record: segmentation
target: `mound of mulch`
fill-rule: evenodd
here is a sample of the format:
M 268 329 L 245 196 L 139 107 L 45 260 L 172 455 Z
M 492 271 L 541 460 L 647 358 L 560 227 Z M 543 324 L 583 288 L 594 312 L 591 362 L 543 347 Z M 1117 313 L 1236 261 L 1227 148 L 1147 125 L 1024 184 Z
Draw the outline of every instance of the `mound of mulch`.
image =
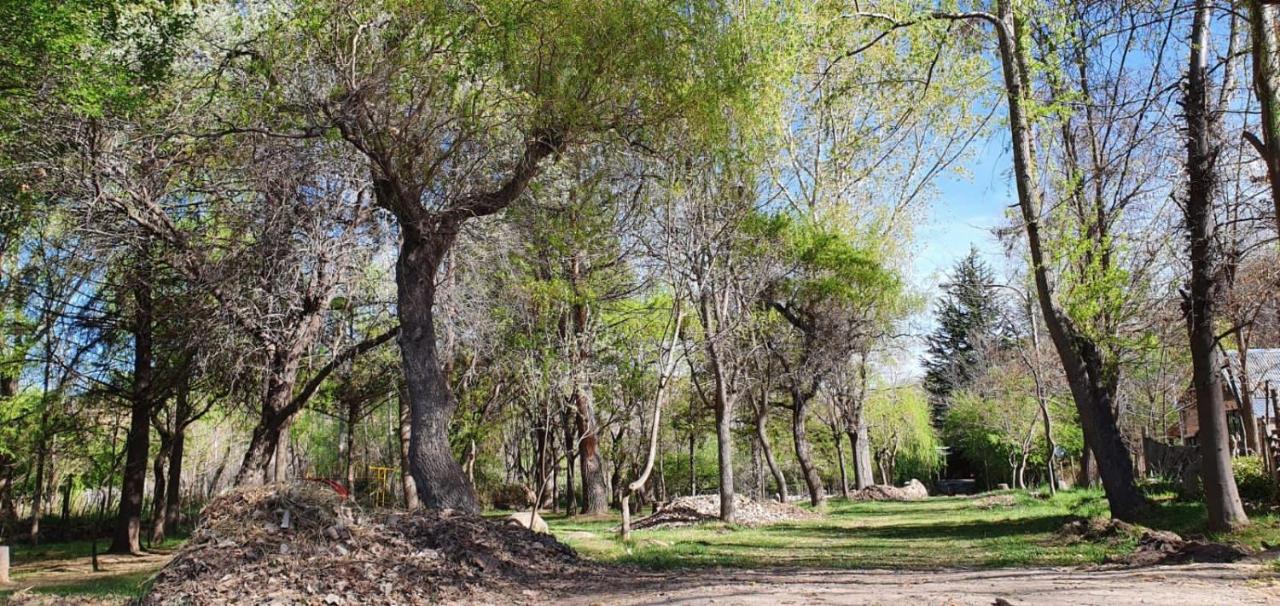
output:
M 917 480 L 913 479 L 901 487 L 889 485 L 873 485 L 857 491 L 850 496 L 851 500 L 860 501 L 914 501 L 928 499 L 928 492 L 925 486 Z
M 632 524 L 633 529 L 671 528 L 715 521 L 719 520 L 720 508 L 720 500 L 718 494 L 692 497 L 678 497 L 658 509 L 654 514 L 635 520 Z M 792 504 L 769 501 L 757 501 L 742 495 L 735 495 L 734 499 L 736 523 L 748 526 L 757 526 L 781 522 L 815 518 L 816 514 Z
M 360 511 L 323 486 L 297 484 L 244 488 L 219 496 L 206 507 L 190 540 L 158 575 L 142 604 L 318 604 L 329 605 L 447 603 L 459 601 L 516 604 L 534 602 L 544 582 L 593 571 L 595 566 L 580 560 L 574 551 L 549 536 L 536 534 L 516 525 L 453 512 L 412 512 Z

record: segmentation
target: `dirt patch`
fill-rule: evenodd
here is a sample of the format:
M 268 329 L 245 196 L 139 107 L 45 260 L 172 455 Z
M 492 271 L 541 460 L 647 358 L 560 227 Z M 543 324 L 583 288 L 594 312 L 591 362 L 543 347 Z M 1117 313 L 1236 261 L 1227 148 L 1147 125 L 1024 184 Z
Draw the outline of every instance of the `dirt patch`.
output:
M 860 501 L 916 501 L 928 498 L 928 491 L 918 480 L 912 479 L 901 487 L 889 485 L 873 485 L 857 491 L 850 496 L 851 500 Z
M 1016 505 L 1016 498 L 1010 494 L 999 494 L 980 497 L 974 500 L 975 507 L 984 510 L 990 510 L 1000 508 L 1008 508 Z
M 1139 539 L 1138 545 L 1132 553 L 1121 556 L 1108 558 L 1106 562 L 1133 567 L 1196 563 L 1231 563 L 1244 559 L 1253 552 L 1248 547 L 1241 545 L 1209 542 L 1196 540 L 1187 541 L 1174 532 L 1151 530 L 1145 530 Z
M 995 602 L 1021 606 L 1075 606 L 1081 604 L 1104 604 L 1108 606 L 1148 606 L 1155 603 L 1203 606 L 1275 604 L 1280 597 L 1273 575 L 1258 565 L 1236 563 L 1131 569 L 1089 570 L 1038 567 L 1033 568 L 978 570 L 860 570 L 854 571 L 787 569 L 742 570 L 718 569 L 634 573 L 625 578 L 602 580 L 589 590 L 581 589 L 557 602 L 557 606 L 652 605 L 720 606 L 726 604 L 749 606 L 814 605 L 870 605 L 901 604 L 939 606 L 989 606 Z
M 693 497 L 680 497 L 673 500 L 651 515 L 634 521 L 632 525 L 633 529 L 649 529 L 678 527 L 719 520 L 720 502 L 718 494 Z M 743 525 L 752 526 L 814 518 L 816 514 L 792 504 L 769 501 L 757 501 L 742 495 L 734 495 L 736 522 Z
M 572 550 L 549 536 L 539 535 L 517 525 L 447 511 L 402 513 L 357 510 L 324 487 L 299 485 L 237 489 L 208 504 L 190 541 L 158 575 L 143 604 L 382 604 L 473 602 L 534 603 L 546 581 L 575 577 L 598 568 L 580 560 Z

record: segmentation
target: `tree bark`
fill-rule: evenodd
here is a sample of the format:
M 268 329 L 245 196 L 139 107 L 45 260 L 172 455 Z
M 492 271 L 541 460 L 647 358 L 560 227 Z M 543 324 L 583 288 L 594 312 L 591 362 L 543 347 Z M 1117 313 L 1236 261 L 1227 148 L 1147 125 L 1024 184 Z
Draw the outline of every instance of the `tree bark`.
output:
M 409 470 L 410 452 L 410 413 L 407 394 L 407 385 L 401 383 L 398 388 L 399 392 L 398 402 L 399 412 L 399 456 L 401 472 L 401 480 L 405 509 L 410 510 L 416 510 L 420 505 L 414 479 Z
M 1280 44 L 1277 13 L 1280 8 L 1271 3 L 1266 3 L 1262 0 L 1248 0 L 1252 47 L 1253 81 L 1255 91 L 1260 104 L 1263 137 L 1261 141 L 1251 138 L 1266 166 L 1269 180 L 1277 230 L 1280 231 Z
M 453 509 L 470 513 L 480 512 L 477 497 L 450 448 L 448 430 L 457 403 L 442 372 L 438 357 L 434 320 L 435 277 L 440 263 L 454 236 L 447 233 L 426 234 L 402 222 L 402 241 L 396 275 L 398 300 L 397 311 L 401 325 L 400 344 L 410 403 L 410 422 L 411 426 L 409 467 L 422 506 L 432 510 Z
M 820 475 L 812 459 L 811 447 L 807 435 L 806 423 L 808 407 L 813 397 L 813 393 L 804 393 L 800 388 L 792 388 L 791 392 L 793 417 L 792 422 L 792 431 L 796 457 L 808 490 L 811 504 L 816 507 L 822 504 L 825 500 L 825 496 Z
M 772 452 L 767 433 L 768 403 L 763 399 L 768 396 L 762 396 L 762 401 L 760 406 L 757 410 L 755 422 L 756 436 L 760 448 L 766 463 L 774 480 L 778 499 L 784 503 L 788 501 L 788 490 L 785 476 L 782 472 Z
M 874 484 L 869 433 L 865 418 L 860 412 L 854 430 L 849 432 L 850 444 L 852 453 L 856 490 L 862 490 Z
M 153 546 L 164 542 L 166 535 L 166 522 L 168 518 L 166 509 L 167 503 L 167 477 L 165 467 L 171 453 L 173 442 L 171 435 L 166 432 L 158 432 L 160 436 L 160 443 L 152 464 L 154 478 L 151 517 L 152 524 L 149 544 Z
M 126 455 L 119 513 L 109 549 L 110 553 L 137 553 L 141 552 L 140 531 L 149 448 L 150 418 L 153 406 L 152 395 L 153 370 L 152 331 L 154 323 L 150 264 L 145 252 L 139 262 L 140 267 L 133 286 L 133 296 L 136 308 L 133 329 L 135 342 L 130 424 L 126 440 Z
M 181 520 L 181 489 L 182 469 L 185 445 L 186 424 L 181 421 L 175 431 L 170 449 L 165 504 L 165 524 L 166 532 L 175 530 L 179 527 Z
M 837 454 L 838 462 L 841 497 L 847 500 L 850 498 L 850 494 L 846 461 L 842 441 L 842 434 L 838 428 L 833 428 L 832 435 L 834 447 Z
M 1191 268 L 1190 282 L 1184 307 L 1187 317 L 1199 427 L 1198 441 L 1201 454 L 1201 473 L 1208 516 L 1208 529 L 1215 531 L 1231 531 L 1248 524 L 1233 475 L 1229 437 L 1217 352 L 1217 339 L 1215 330 L 1216 300 L 1223 285 L 1219 254 L 1214 238 L 1215 225 L 1216 163 L 1220 148 L 1215 140 L 1216 120 L 1208 100 L 1208 50 L 1212 4 L 1207 0 L 1197 0 L 1192 29 L 1190 61 L 1184 106 L 1187 123 L 1187 161 L 1188 183 L 1185 215 L 1189 241 Z

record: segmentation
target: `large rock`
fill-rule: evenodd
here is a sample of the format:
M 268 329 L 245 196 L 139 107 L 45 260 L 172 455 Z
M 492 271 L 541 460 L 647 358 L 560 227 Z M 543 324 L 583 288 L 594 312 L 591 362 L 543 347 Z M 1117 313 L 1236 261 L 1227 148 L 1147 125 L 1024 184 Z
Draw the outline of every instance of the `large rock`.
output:
M 549 527 L 543 518 L 534 511 L 512 513 L 507 519 L 508 523 L 514 523 L 529 529 L 535 533 L 544 534 L 549 534 Z
M 928 498 L 929 494 L 927 488 L 918 480 L 913 478 L 906 483 L 901 489 L 904 500 L 922 500 Z

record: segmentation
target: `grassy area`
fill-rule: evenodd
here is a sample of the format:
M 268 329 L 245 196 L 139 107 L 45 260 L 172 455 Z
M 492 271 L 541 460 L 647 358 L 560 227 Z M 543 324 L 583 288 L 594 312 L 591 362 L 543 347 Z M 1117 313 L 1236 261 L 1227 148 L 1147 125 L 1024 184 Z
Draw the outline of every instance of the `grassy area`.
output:
M 0 603 L 4 603 L 13 592 L 30 587 L 31 593 L 104 599 L 112 602 L 138 596 L 144 584 L 163 563 L 164 558 L 154 555 L 143 558 L 103 555 L 103 569 L 99 572 L 91 572 L 92 543 L 86 540 L 43 544 L 34 546 L 19 544 L 11 546 L 14 585 L 0 589 Z M 180 536 L 168 538 L 164 543 L 153 546 L 154 551 L 161 553 L 176 550 L 186 538 Z M 109 539 L 97 542 L 101 554 L 109 545 Z
M 1065 491 L 1050 499 L 1013 491 L 976 498 L 937 498 L 909 503 L 832 501 L 823 508 L 821 517 L 754 528 L 711 523 L 692 527 L 636 531 L 630 544 L 624 545 L 616 538 L 617 516 L 587 518 L 546 515 L 556 536 L 592 559 L 658 568 L 701 566 L 930 569 L 956 567 L 1013 567 L 1047 565 L 1081 565 L 1099 563 L 1107 556 L 1132 550 L 1132 538 L 1111 543 L 1069 542 L 1058 535 L 1059 528 L 1071 518 L 1105 516 L 1108 510 L 1101 491 Z M 105 572 L 46 576 L 48 572 L 71 565 L 83 567 L 90 553 L 90 543 L 82 541 L 30 547 L 19 545 L 14 548 L 16 588 L 23 587 L 24 576 L 36 580 L 36 593 L 122 599 L 136 596 L 159 563 L 121 561 L 107 567 Z M 1190 536 L 1202 535 L 1203 505 L 1173 502 L 1170 495 L 1152 495 L 1154 504 L 1144 524 Z M 1280 517 L 1254 512 L 1251 527 L 1234 535 L 1209 537 L 1259 547 L 1261 543 L 1280 544 Z M 182 539 L 170 539 L 161 549 L 176 548 Z M 8 594 L 0 591 L 0 603 Z
M 883 568 L 1002 567 L 1042 565 L 1075 565 L 1100 563 L 1106 555 L 1123 553 L 1134 548 L 1131 539 L 1111 544 L 1063 541 L 1056 531 L 1071 518 L 1105 515 L 1107 510 L 1101 491 L 1070 491 L 1047 500 L 1020 493 L 1010 493 L 1015 505 L 982 506 L 983 500 L 967 498 L 937 498 L 911 503 L 834 501 L 827 505 L 821 518 L 750 528 L 710 524 L 700 526 L 635 532 L 630 546 L 621 544 L 612 530 L 619 524 L 616 518 L 586 521 L 569 518 L 548 519 L 555 534 L 590 558 L 657 568 L 692 566 L 795 566 L 841 568 Z M 1203 522 L 1203 507 L 1196 504 L 1156 503 L 1146 524 L 1189 536 L 1197 534 Z M 1249 530 L 1222 539 L 1259 546 L 1261 542 L 1280 543 L 1280 521 L 1273 515 L 1256 515 Z

